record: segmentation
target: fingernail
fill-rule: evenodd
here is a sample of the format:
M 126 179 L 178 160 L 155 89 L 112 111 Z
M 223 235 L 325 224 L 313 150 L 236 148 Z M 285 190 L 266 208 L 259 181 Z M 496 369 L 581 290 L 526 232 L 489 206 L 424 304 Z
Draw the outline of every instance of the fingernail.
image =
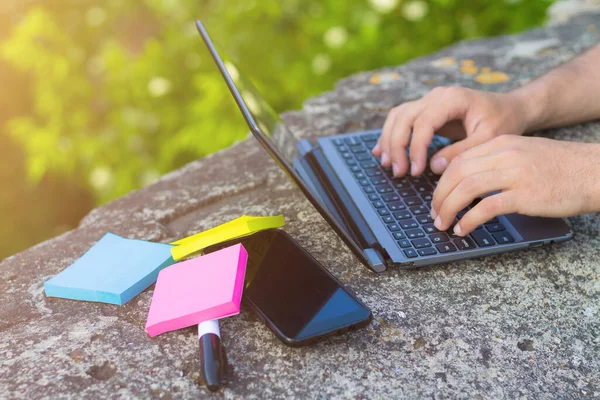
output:
M 389 162 L 389 158 L 387 154 L 388 153 L 383 153 L 381 156 L 381 164 L 384 165 L 388 164 Z
M 443 157 L 440 157 L 432 159 L 431 164 L 431 168 L 433 172 L 439 175 L 439 174 L 443 173 L 446 168 L 448 164 L 447 160 Z
M 417 166 L 415 162 L 411 161 L 411 175 L 416 176 L 417 172 Z
M 454 232 L 456 235 L 460 235 L 461 231 L 461 229 L 460 224 L 457 223 L 454 228 Z
M 380 147 L 379 143 L 377 143 L 372 150 L 373 153 L 375 153 L 379 152 L 380 148 Z
M 434 223 L 435 227 L 439 230 L 443 230 L 441 228 L 442 222 L 440 216 L 437 216 L 435 219 Z
M 433 208 L 431 208 L 431 218 L 435 220 L 436 219 L 438 215 L 435 209 Z
M 394 176 L 398 176 L 399 174 L 399 165 L 398 167 L 397 163 L 393 163 L 393 166 L 392 167 Z

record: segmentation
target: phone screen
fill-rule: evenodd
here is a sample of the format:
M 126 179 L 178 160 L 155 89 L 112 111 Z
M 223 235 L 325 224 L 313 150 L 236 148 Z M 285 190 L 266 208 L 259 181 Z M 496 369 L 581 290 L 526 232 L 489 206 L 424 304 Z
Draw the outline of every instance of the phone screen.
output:
M 357 301 L 312 258 L 305 253 L 290 237 L 279 231 L 274 230 L 261 233 L 241 241 L 249 254 L 246 275 L 246 287 L 243 296 L 263 313 L 270 323 L 279 329 L 284 336 L 296 340 L 302 340 L 316 336 L 363 321 L 370 317 L 370 311 Z

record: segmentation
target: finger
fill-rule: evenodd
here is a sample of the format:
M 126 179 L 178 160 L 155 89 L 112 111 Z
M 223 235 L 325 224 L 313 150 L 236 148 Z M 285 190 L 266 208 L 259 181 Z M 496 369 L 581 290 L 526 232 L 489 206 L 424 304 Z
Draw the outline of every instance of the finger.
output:
M 391 165 L 390 153 L 392 144 L 391 139 L 393 127 L 398 117 L 404 114 L 405 110 L 410 107 L 413 102 L 407 102 L 396 107 L 391 110 L 384 124 L 380 138 L 376 147 L 378 151 L 379 155 L 374 153 L 376 157 L 380 157 L 382 166 L 387 167 Z
M 443 173 L 454 158 L 472 148 L 483 143 L 488 140 L 486 136 L 482 134 L 475 134 L 455 143 L 445 147 L 439 151 L 431 158 L 430 167 L 433 172 L 439 175 Z
M 377 157 L 382 157 L 382 143 L 387 142 L 387 137 L 389 136 L 391 128 L 394 122 L 398 107 L 393 107 L 388 113 L 386 120 L 382 129 L 382 132 L 378 141 L 375 147 L 373 148 L 372 153 Z
M 441 177 L 434 191 L 431 205 L 432 211 L 432 217 L 436 220 L 440 219 L 439 224 L 444 227 L 448 227 L 452 221 L 445 221 L 439 217 L 439 212 L 444 201 L 457 186 L 466 178 L 476 174 L 493 170 L 502 165 L 501 155 L 494 155 L 467 159 L 462 156 L 456 158 Z
M 473 209 L 469 210 L 455 226 L 454 233 L 460 236 L 464 236 L 471 232 L 478 226 L 486 222 L 495 217 L 506 214 L 512 213 L 517 211 L 516 204 L 516 197 L 513 191 L 509 190 L 485 198 L 478 203 Z
M 495 170 L 478 173 L 468 176 L 459 183 L 443 202 L 439 209 L 439 214 L 435 221 L 445 222 L 436 227 L 441 230 L 445 230 L 449 228 L 455 219 L 456 215 L 474 201 L 475 199 L 495 191 L 499 191 L 509 189 L 515 181 L 515 174 L 510 170 L 503 169 L 501 170 Z M 465 227 L 463 227 L 463 234 L 470 233 L 465 231 Z
M 428 147 L 435 132 L 451 121 L 464 118 L 467 110 L 467 100 L 466 102 L 464 91 L 451 88 L 447 88 L 435 101 L 430 103 L 414 122 L 412 139 L 410 145 L 411 175 L 415 176 L 421 174 L 426 167 Z
M 423 104 L 414 104 L 410 107 L 406 107 L 402 114 L 399 114 L 396 118 L 392 129 L 390 154 L 390 161 L 392 165 L 394 176 L 402 176 L 406 174 L 408 170 L 408 158 L 406 153 L 406 149 L 410 142 L 414 121 L 421 111 Z

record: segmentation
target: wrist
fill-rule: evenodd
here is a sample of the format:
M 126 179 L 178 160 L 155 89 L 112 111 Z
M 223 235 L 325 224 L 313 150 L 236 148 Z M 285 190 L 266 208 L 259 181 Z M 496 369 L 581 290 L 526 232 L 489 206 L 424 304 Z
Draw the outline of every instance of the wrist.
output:
M 548 108 L 548 97 L 545 92 L 543 85 L 535 85 L 538 87 L 531 87 L 528 85 L 507 93 L 509 100 L 519 116 L 522 129 L 520 134 L 532 132 L 546 127 L 546 115 Z

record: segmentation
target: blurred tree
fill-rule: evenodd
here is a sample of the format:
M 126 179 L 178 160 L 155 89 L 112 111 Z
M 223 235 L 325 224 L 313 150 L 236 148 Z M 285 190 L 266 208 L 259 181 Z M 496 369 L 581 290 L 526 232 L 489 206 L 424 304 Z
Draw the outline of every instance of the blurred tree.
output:
M 1 176 L 5 196 L 13 201 L 1 200 L 0 216 L 9 224 L 8 248 L 0 250 L 0 256 L 55 233 L 55 224 L 73 226 L 94 200 L 103 203 L 153 181 L 162 174 L 244 138 L 247 131 L 196 32 L 192 20 L 201 17 L 214 37 L 240 62 L 241 69 L 255 79 L 278 111 L 300 107 L 302 100 L 331 88 L 335 81 L 354 72 L 398 64 L 461 39 L 519 31 L 542 22 L 551 1 L 421 0 L 247 0 L 240 2 L 217 0 L 64 0 L 28 1 L 7 0 L 0 8 L 0 36 L 9 35 L 0 45 L 0 72 L 10 71 L 0 77 L 4 90 L 0 102 L 0 153 L 13 172 Z M 19 200 L 32 194 L 52 193 L 57 203 L 32 201 L 30 206 L 43 210 L 57 219 L 42 218 L 31 230 L 21 230 L 25 217 L 13 213 Z M 65 209 L 77 210 L 72 203 L 79 204 L 79 213 L 61 214 Z

